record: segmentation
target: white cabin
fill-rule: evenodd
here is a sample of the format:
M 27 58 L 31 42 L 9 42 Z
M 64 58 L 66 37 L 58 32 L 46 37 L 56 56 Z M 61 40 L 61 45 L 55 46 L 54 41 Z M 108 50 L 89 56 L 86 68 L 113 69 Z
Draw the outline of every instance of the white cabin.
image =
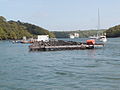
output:
M 44 41 L 45 42 L 49 41 L 49 35 L 38 35 L 37 41 Z

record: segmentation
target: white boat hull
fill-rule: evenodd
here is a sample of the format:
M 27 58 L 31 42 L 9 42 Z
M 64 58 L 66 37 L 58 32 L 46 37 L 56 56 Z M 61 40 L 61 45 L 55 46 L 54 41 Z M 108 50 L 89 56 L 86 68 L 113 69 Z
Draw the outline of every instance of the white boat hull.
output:
M 99 41 L 103 42 L 107 42 L 107 39 L 105 38 L 100 39 Z

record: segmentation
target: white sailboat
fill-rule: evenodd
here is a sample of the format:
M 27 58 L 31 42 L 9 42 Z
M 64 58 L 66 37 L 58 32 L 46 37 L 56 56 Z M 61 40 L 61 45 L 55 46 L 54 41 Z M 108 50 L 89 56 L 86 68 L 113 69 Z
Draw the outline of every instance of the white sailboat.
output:
M 106 33 L 102 34 L 104 35 L 98 35 L 98 33 L 95 37 L 95 35 L 93 36 L 91 36 L 88 38 L 98 40 L 102 42 L 107 42 Z M 98 11 L 98 30 L 100 30 L 100 21 L 99 8 Z

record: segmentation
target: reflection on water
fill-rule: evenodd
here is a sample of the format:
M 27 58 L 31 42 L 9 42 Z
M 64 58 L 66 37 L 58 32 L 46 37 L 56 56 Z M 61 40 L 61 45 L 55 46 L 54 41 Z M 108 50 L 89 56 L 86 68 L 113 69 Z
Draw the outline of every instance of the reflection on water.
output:
M 88 50 L 87 54 L 89 58 L 90 57 L 94 59 L 95 57 L 96 59 L 96 50 L 94 49 L 92 50 Z

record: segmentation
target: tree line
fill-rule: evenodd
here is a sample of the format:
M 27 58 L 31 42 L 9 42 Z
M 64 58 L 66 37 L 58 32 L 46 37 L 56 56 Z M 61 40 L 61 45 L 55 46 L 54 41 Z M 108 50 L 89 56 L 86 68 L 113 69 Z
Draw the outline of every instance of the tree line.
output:
M 101 34 L 106 30 L 88 30 L 80 31 L 82 30 L 77 30 L 75 31 L 56 31 L 52 32 L 54 33 L 56 38 L 69 38 L 70 34 L 78 33 L 80 38 L 88 38 L 90 36 L 97 35 L 98 33 Z
M 120 25 L 117 25 L 108 29 L 94 30 L 88 30 L 80 31 L 82 30 L 70 31 L 55 31 L 53 32 L 57 38 L 69 38 L 69 35 L 75 33 L 79 33 L 79 37 L 82 38 L 89 38 L 87 37 L 91 36 L 99 34 L 97 35 L 101 34 L 99 35 L 106 33 L 106 36 L 109 38 L 113 38 L 120 37 Z

